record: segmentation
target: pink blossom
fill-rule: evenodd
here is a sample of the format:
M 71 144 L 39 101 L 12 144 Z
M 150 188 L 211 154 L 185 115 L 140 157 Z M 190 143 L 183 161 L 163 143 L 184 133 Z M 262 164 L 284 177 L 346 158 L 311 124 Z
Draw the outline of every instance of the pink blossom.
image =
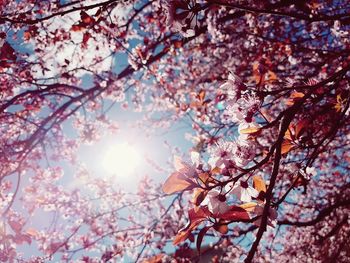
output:
M 225 195 L 221 194 L 219 191 L 215 190 L 210 190 L 205 199 L 203 200 L 202 205 L 207 205 L 210 212 L 211 212 L 215 215 L 222 214 L 228 211 L 229 209 L 229 207 L 227 203 L 226 204 L 226 199 Z
M 237 100 L 237 103 L 241 112 L 244 116 L 244 118 L 247 122 L 251 122 L 253 116 L 259 108 L 260 106 L 260 100 L 254 95 L 256 94 L 244 94 L 241 98 Z
M 306 171 L 305 169 L 307 175 L 312 176 L 316 176 L 317 174 L 317 172 L 315 168 L 313 167 L 306 167 Z
M 246 181 L 239 181 L 235 183 L 234 184 L 230 192 L 231 193 L 237 196 L 237 198 L 244 202 L 250 202 L 252 201 L 252 197 L 256 198 L 258 195 L 259 194 L 257 190 L 250 186 L 248 184 Z
M 229 73 L 228 79 L 225 83 L 220 86 L 220 90 L 226 93 L 228 97 L 228 99 L 232 101 L 232 102 L 236 102 L 237 100 L 241 98 L 242 91 L 246 90 L 247 87 L 245 85 L 241 79 L 236 75 L 232 73 Z
M 196 19 L 194 18 L 194 14 L 192 10 L 192 7 L 189 2 L 178 0 L 171 0 L 165 2 L 165 6 L 167 11 L 167 25 L 173 30 L 181 33 L 185 37 L 191 37 L 195 35 L 195 30 L 194 30 Z
M 238 166 L 243 167 L 245 166 L 254 158 L 255 154 L 255 148 L 252 143 L 249 142 L 241 139 L 237 140 L 235 153 L 234 154 L 234 161 Z
M 209 149 L 210 155 L 211 156 L 208 162 L 209 164 L 212 168 L 217 167 L 224 168 L 225 164 L 226 164 L 231 160 L 234 158 L 234 153 L 236 149 L 236 145 L 235 143 L 230 141 L 221 140 L 217 142 L 215 146 L 214 146 Z

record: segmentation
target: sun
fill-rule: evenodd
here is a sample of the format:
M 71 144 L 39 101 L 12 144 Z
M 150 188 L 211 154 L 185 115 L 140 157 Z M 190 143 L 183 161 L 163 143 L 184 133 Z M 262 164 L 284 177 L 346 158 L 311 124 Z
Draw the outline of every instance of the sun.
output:
M 110 173 L 119 177 L 123 177 L 128 176 L 134 173 L 136 168 L 140 164 L 141 158 L 139 153 L 134 146 L 127 143 L 120 143 L 110 147 L 107 151 L 103 159 L 102 164 L 105 170 Z

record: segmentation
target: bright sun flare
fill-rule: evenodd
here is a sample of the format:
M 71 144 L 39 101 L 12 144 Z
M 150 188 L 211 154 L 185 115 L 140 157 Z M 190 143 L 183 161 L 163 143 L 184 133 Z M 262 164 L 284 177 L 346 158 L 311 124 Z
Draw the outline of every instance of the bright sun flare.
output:
M 106 171 L 115 175 L 124 177 L 132 174 L 135 170 L 135 169 L 139 164 L 141 160 L 139 152 L 131 145 L 127 143 L 121 143 L 113 146 L 107 151 L 102 164 Z

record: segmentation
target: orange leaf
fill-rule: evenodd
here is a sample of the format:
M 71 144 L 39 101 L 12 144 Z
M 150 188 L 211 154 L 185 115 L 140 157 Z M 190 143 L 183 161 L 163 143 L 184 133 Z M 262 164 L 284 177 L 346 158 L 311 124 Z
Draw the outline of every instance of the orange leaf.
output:
M 150 258 L 143 261 L 142 263 L 160 263 L 164 262 L 162 260 L 165 255 L 166 254 L 159 254 L 155 256 Z
M 206 209 L 200 207 L 195 210 L 196 209 L 190 209 L 189 212 L 189 222 L 186 227 L 179 231 L 173 241 L 173 244 L 176 245 L 184 241 L 191 235 L 191 231 L 195 229 L 199 224 L 206 220 L 207 216 L 211 213 Z
M 305 96 L 304 93 L 300 92 L 297 92 L 295 91 L 291 93 L 290 98 L 293 99 L 301 98 Z
M 298 138 L 301 133 L 302 130 L 307 126 L 308 122 L 308 120 L 302 120 L 298 122 L 295 127 L 295 137 Z
M 198 100 L 199 98 L 200 102 L 203 102 L 206 95 L 206 92 L 203 90 L 201 90 L 198 95 Z
M 198 176 L 200 180 L 204 183 L 206 183 L 207 182 L 209 178 L 209 174 L 207 173 L 200 173 Z
M 342 105 L 338 103 L 337 103 L 334 107 L 336 111 L 337 112 L 341 112 L 342 108 Z
M 210 177 L 208 173 L 200 173 L 198 176 L 198 177 L 200 180 L 200 182 L 205 183 L 203 184 L 207 185 L 211 183 L 214 183 L 214 179 L 211 177 Z
M 248 127 L 250 128 L 243 129 L 239 131 L 239 133 L 244 134 L 251 134 L 256 133 L 261 129 L 257 127 Z
M 259 64 L 258 62 L 254 62 L 253 65 L 253 77 L 256 83 L 257 84 L 261 83 L 262 84 L 261 82 L 263 81 L 264 74 L 261 75 L 259 69 Z
M 293 91 L 290 96 L 289 99 L 288 98 L 285 104 L 289 106 L 295 105 L 294 104 L 294 102 L 301 98 L 305 96 L 304 93 L 300 92 Z
M 176 192 L 193 189 L 195 186 L 194 182 L 187 178 L 182 174 L 177 172 L 173 172 L 168 178 L 163 185 L 162 190 L 167 194 L 172 194 Z
M 273 71 L 269 70 L 267 73 L 266 77 L 268 82 L 273 82 L 277 80 L 277 76 Z
M 262 108 L 261 111 L 261 112 L 266 119 L 270 122 L 274 119 L 273 118 L 268 112 L 266 108 Z
M 300 99 L 305 96 L 305 94 L 301 92 L 293 91 L 290 95 L 286 102 L 286 105 L 290 106 L 294 105 L 294 102 Z
M 37 230 L 33 228 L 30 228 L 25 231 L 28 235 L 35 237 L 38 235 L 38 231 Z
M 187 230 L 185 231 L 180 231 L 175 237 L 173 241 L 173 245 L 176 245 L 184 241 L 188 238 L 191 233 L 191 232 Z
M 214 227 L 214 229 L 222 234 L 226 234 L 228 232 L 228 228 L 227 224 L 215 224 Z
M 216 167 L 210 171 L 212 172 L 210 173 L 215 174 L 220 174 L 221 173 L 221 169 L 218 167 Z
M 28 41 L 31 37 L 31 33 L 29 31 L 25 31 L 23 34 L 23 39 Z
M 246 203 L 239 206 L 240 207 L 249 212 L 253 212 L 257 204 L 258 203 L 250 202 L 248 203 Z
M 290 127 L 289 125 L 289 127 L 285 133 L 284 138 L 290 141 L 292 141 L 292 140 L 291 125 Z
M 194 101 L 190 103 L 190 107 L 193 108 L 200 108 L 202 105 L 203 104 L 197 101 Z
M 294 105 L 294 100 L 290 99 L 287 99 L 285 103 L 287 106 L 291 106 Z
M 259 192 L 264 191 L 262 192 L 266 192 L 266 185 L 264 181 L 261 176 L 257 176 L 257 175 L 253 177 L 253 187 Z
M 281 147 L 281 154 L 284 154 L 289 152 L 294 146 L 290 140 L 284 140 Z

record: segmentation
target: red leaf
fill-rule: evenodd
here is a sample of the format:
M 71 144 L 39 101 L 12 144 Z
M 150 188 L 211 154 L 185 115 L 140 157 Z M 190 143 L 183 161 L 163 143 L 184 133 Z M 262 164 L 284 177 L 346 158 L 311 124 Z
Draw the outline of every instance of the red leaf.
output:
M 83 36 L 83 40 L 82 41 L 83 47 L 86 47 L 87 45 L 87 43 L 91 36 L 91 34 L 87 32 L 85 32 Z
M 299 186 L 305 186 L 309 183 L 308 182 L 304 177 L 305 176 L 299 175 L 298 176 L 295 182 L 294 181 L 294 186 L 298 187 Z
M 196 244 L 197 250 L 200 256 L 201 252 L 200 250 L 202 241 L 206 233 L 210 228 L 211 227 L 203 227 L 205 228 L 201 229 L 197 237 L 197 241 Z
M 227 224 L 223 223 L 220 224 L 220 222 L 214 225 L 214 229 L 222 234 L 226 234 L 228 232 L 228 228 Z
M 18 233 L 22 230 L 23 224 L 20 223 L 15 221 L 10 221 L 8 222 L 10 226 L 13 230 L 14 231 L 17 233 Z
M 185 231 L 180 231 L 175 237 L 173 241 L 173 245 L 176 245 L 184 241 L 188 238 L 191 233 L 192 232 L 187 230 Z
M 71 30 L 75 32 L 77 32 L 82 30 L 86 27 L 80 24 L 75 24 L 77 25 L 72 25 Z
M 191 222 L 208 217 L 211 213 L 210 212 L 206 207 L 201 207 L 198 209 L 190 209 L 189 212 L 189 218 Z
M 17 56 L 16 56 L 14 48 L 7 42 L 6 41 L 0 49 L 0 60 L 9 60 L 13 61 L 16 60 Z
M 87 24 L 87 25 L 95 22 L 94 18 L 93 18 L 84 11 L 80 11 L 82 12 L 80 14 L 82 22 L 85 24 Z
M 30 246 L 32 241 L 32 240 L 30 236 L 29 235 L 25 235 L 19 234 L 15 236 L 14 240 L 16 244 L 23 244 L 25 242 L 29 244 Z
M 173 43 L 176 49 L 177 48 L 183 47 L 182 46 L 182 42 L 180 41 L 174 41 Z
M 180 230 L 176 236 L 173 241 L 173 244 L 176 245 L 186 240 L 191 234 L 192 230 L 193 230 L 201 223 L 206 220 L 207 216 L 211 213 L 205 208 L 200 207 L 197 209 L 190 209 L 189 212 L 189 220 L 188 224 L 184 228 Z
M 206 196 L 208 192 L 208 190 L 204 190 L 200 188 L 196 188 L 194 191 L 193 199 L 193 203 L 197 206 L 199 206 Z
M 216 217 L 226 220 L 232 220 L 237 221 L 244 220 L 248 220 L 250 219 L 249 215 L 246 210 L 240 207 L 236 206 L 231 206 L 230 210 L 224 213 L 217 216 Z
M 299 138 L 299 137 L 303 132 L 307 126 L 308 124 L 308 120 L 300 120 L 295 126 L 295 137 L 298 138 Z

